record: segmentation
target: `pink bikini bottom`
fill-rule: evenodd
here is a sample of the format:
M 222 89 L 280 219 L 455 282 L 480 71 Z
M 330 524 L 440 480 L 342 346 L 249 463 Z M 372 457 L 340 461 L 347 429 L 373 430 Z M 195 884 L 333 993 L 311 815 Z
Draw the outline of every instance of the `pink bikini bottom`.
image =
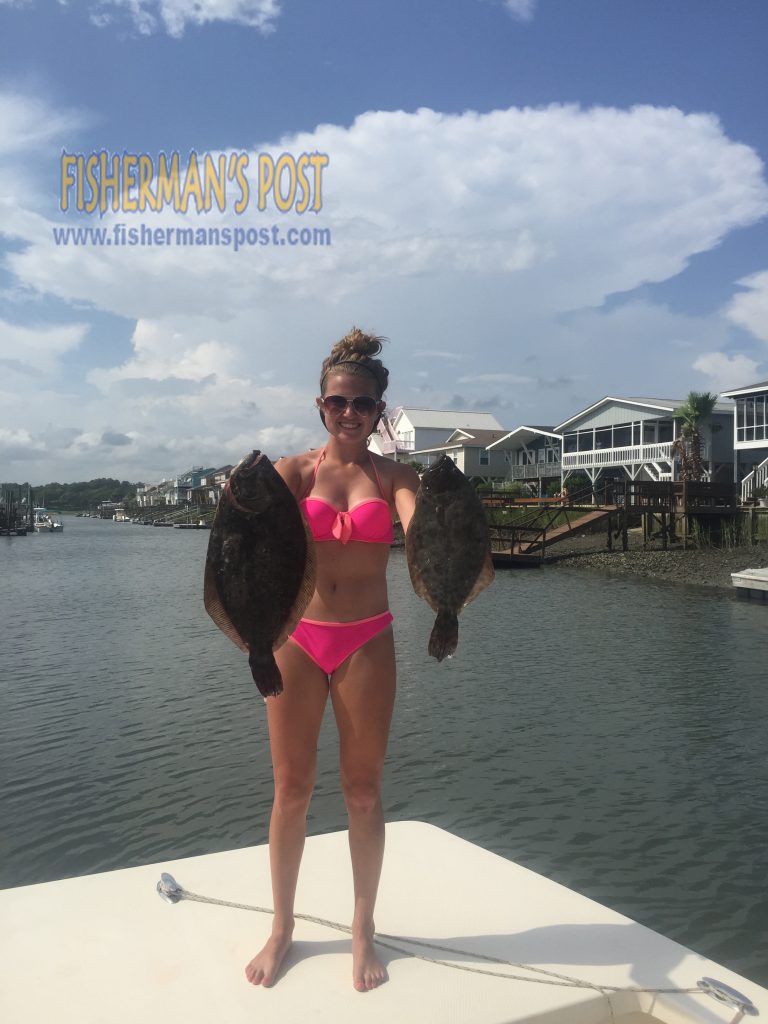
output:
M 301 620 L 290 638 L 329 676 L 352 654 L 389 625 L 393 620 L 392 614 L 387 611 L 365 619 L 348 622 L 331 622 L 305 619 Z

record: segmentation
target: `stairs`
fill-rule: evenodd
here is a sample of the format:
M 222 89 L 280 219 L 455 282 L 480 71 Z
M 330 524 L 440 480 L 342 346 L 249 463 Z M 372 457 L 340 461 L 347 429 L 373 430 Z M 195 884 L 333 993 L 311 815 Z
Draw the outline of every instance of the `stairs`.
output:
M 741 483 L 741 498 L 742 502 L 746 502 L 752 499 L 755 490 L 768 482 L 768 457 L 762 462 L 755 469 L 745 476 Z
M 538 536 L 530 540 L 522 541 L 513 545 L 511 549 L 511 555 L 523 555 L 534 554 L 542 550 L 545 544 L 548 546 L 563 540 L 578 530 L 590 525 L 603 521 L 616 512 L 618 506 L 608 505 L 590 511 L 569 522 L 551 529 L 543 528 Z
M 672 474 L 671 470 L 664 470 L 658 462 L 650 462 L 645 464 L 645 469 L 655 482 L 672 480 Z

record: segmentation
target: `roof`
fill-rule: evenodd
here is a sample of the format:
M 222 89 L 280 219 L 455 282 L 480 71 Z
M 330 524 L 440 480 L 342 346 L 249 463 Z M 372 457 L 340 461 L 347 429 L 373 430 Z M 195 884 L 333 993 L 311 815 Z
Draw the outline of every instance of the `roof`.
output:
M 489 448 L 498 448 L 504 450 L 514 449 L 541 436 L 553 438 L 558 442 L 562 442 L 562 437 L 553 431 L 552 427 L 522 425 L 498 439 L 493 444 L 489 444 Z
M 763 381 L 747 386 L 728 390 L 720 393 L 724 397 L 735 397 L 739 395 L 761 390 L 768 390 L 768 381 Z
M 505 436 L 505 432 L 503 429 L 499 430 L 475 429 L 470 432 L 459 428 L 452 433 L 446 440 L 445 446 L 465 446 L 474 447 L 478 446 L 485 447 Z
M 431 428 L 438 429 L 443 428 L 449 431 L 459 428 L 501 430 L 501 426 L 493 415 L 484 412 L 457 410 L 436 410 L 415 408 L 407 406 L 400 406 L 390 412 L 389 419 L 395 429 L 401 417 L 405 415 L 415 428 Z
M 677 408 L 685 404 L 687 399 L 683 398 L 675 399 L 670 399 L 639 397 L 606 396 L 567 419 L 553 428 L 557 432 L 561 432 L 565 427 L 601 406 L 609 403 L 626 404 L 636 405 L 641 408 L 652 409 L 664 413 L 670 414 Z M 716 402 L 714 412 L 724 414 L 732 414 L 732 407 L 724 403 Z

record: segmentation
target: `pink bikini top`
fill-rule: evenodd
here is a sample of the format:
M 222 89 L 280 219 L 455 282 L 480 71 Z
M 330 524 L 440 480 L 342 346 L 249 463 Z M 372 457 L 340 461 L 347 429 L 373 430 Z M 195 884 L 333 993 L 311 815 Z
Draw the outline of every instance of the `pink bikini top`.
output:
M 388 502 L 382 497 L 367 498 L 360 501 L 347 511 L 342 511 L 325 498 L 308 496 L 300 503 L 313 536 L 316 542 L 339 541 L 344 544 L 350 541 L 391 544 L 394 535 Z M 319 466 L 327 452 L 323 449 L 315 465 L 310 493 L 315 484 Z M 369 457 L 381 495 L 383 495 L 381 480 L 369 452 Z

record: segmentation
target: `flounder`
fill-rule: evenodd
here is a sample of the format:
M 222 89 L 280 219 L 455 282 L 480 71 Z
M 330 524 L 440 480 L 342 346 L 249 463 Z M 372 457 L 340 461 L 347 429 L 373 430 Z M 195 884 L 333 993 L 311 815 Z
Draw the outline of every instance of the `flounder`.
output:
M 249 664 L 254 681 L 263 697 L 277 695 L 283 690 L 282 678 L 272 652 L 282 645 L 296 626 L 312 596 L 315 584 L 315 557 L 314 544 L 295 498 L 266 455 L 255 449 L 234 469 L 221 497 L 214 520 L 207 552 L 204 585 L 204 602 L 206 610 L 216 624 L 238 647 L 249 655 Z
M 458 613 L 491 583 L 494 577 L 487 520 L 480 500 L 474 487 L 448 456 L 443 455 L 436 464 L 424 471 L 416 497 L 415 511 L 406 534 L 406 551 L 409 570 L 415 592 L 438 614 L 429 640 L 428 652 L 439 661 L 453 654 L 458 644 Z

